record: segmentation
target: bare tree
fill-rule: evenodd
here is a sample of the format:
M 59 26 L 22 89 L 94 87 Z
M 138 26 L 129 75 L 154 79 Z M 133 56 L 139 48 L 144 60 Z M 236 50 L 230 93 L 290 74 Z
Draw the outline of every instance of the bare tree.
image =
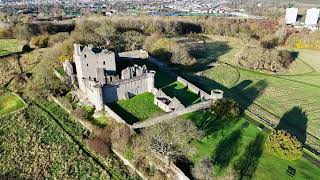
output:
M 198 163 L 196 165 L 192 170 L 192 175 L 193 175 L 195 179 L 200 180 L 209 180 L 213 179 L 213 168 L 212 163 L 211 163 L 209 158 L 204 158 Z
M 141 139 L 145 142 L 149 150 L 154 154 L 161 157 L 165 157 L 169 159 L 174 158 L 181 156 L 193 154 L 196 150 L 189 144 L 194 140 L 200 138 L 202 134 L 191 121 L 179 120 L 172 120 L 174 121 L 160 123 L 144 130 L 143 135 Z

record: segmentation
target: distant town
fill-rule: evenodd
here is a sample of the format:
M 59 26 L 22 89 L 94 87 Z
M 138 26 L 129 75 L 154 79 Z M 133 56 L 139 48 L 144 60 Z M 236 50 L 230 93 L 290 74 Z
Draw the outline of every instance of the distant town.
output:
M 45 12 L 52 8 L 55 10 L 59 9 L 63 9 L 63 12 L 60 11 L 52 12 L 52 15 L 57 16 L 62 15 L 67 18 L 79 16 L 86 13 L 94 13 L 103 14 L 107 16 L 116 15 L 154 15 L 177 16 L 195 16 L 199 15 L 216 16 L 224 16 L 252 18 L 262 18 L 260 17 L 251 15 L 241 8 L 230 8 L 228 1 L 208 0 L 179 0 L 181 1 L 169 0 L 160 1 L 152 0 L 132 0 L 128 1 L 112 0 L 68 0 L 64 1 L 58 0 L 49 1 L 35 0 L 0 0 L 0 11 L 3 11 L 7 13 L 22 14 L 31 14 L 35 16 L 41 16 L 43 12 Z M 259 2 L 256 6 L 260 7 L 262 6 Z

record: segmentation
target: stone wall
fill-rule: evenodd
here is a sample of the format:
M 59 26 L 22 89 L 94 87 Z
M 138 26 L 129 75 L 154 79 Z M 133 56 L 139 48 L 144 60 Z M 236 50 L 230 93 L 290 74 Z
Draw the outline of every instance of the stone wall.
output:
M 65 80 L 63 76 L 55 69 L 53 69 L 55 75 L 62 81 L 64 81 Z
M 120 80 L 111 84 L 104 85 L 102 89 L 103 98 L 103 102 L 106 103 L 110 103 L 119 100 L 123 99 L 127 99 L 135 95 L 137 95 L 146 92 L 151 92 L 154 87 L 154 78 L 155 74 L 151 72 L 139 77 L 136 77 L 128 79 Z
M 199 96 L 203 99 L 211 99 L 212 97 L 207 93 L 196 86 L 190 82 L 179 76 L 177 76 L 177 81 L 178 81 L 186 86 L 193 92 L 196 94 L 201 95 Z
M 119 123 L 122 123 L 128 125 L 130 127 L 132 127 L 128 124 L 127 124 L 125 120 L 124 120 L 116 113 L 110 108 L 106 105 L 105 104 L 104 109 L 108 114 L 109 115 Z
M 118 53 L 118 56 L 121 58 L 139 59 L 145 59 L 149 58 L 149 55 L 147 51 L 143 50 L 132 50 L 134 51 L 129 51 Z
M 100 79 L 101 74 L 98 73 L 101 72 L 97 69 L 104 69 L 109 72 L 115 73 L 116 71 L 115 53 L 108 51 L 104 49 L 99 52 L 94 52 L 92 45 L 86 46 L 84 47 L 78 44 L 74 44 L 74 50 L 73 59 L 76 66 L 77 76 L 79 87 L 83 92 L 86 92 L 85 85 L 82 79 L 86 79 L 98 81 Z M 100 83 L 103 84 L 103 82 Z
M 199 110 L 210 108 L 213 102 L 211 101 L 213 100 L 206 100 L 208 101 L 201 102 L 190 106 L 186 108 L 168 113 L 158 117 L 140 122 L 134 123 L 131 127 L 134 129 L 143 128 L 151 126 L 171 119 L 176 118 L 184 114 L 185 114 Z

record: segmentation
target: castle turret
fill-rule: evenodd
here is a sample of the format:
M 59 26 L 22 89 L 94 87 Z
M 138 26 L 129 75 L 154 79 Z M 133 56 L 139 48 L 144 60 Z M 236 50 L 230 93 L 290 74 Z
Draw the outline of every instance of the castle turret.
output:
M 147 78 L 148 86 L 148 92 L 152 92 L 152 91 L 155 87 L 155 76 L 156 72 L 154 71 L 149 71 L 147 74 L 147 76 L 148 80 Z
M 97 111 L 99 111 L 103 110 L 104 105 L 103 103 L 102 86 L 96 83 L 90 88 L 92 91 L 91 103 L 93 103 Z
M 215 90 L 211 90 L 211 95 L 210 96 L 212 97 L 210 98 L 214 100 L 223 99 L 223 94 L 224 92 L 223 91 L 218 89 L 213 89 Z

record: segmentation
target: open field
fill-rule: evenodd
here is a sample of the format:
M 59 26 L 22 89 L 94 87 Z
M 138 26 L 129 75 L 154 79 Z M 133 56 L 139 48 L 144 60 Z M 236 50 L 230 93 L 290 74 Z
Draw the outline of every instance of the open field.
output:
M 227 43 L 231 40 L 226 38 L 225 43 L 229 44 L 228 48 L 233 50 L 224 50 L 224 55 L 220 54 L 219 57 L 226 57 L 218 60 L 218 63 L 223 64 L 223 70 L 218 66 L 214 67 L 208 66 L 202 68 L 203 70 L 194 72 L 190 71 L 185 71 L 186 78 L 191 80 L 200 87 L 208 91 L 217 88 L 225 91 L 226 96 L 230 96 L 237 100 L 242 105 L 243 109 L 248 109 L 256 114 L 277 124 L 281 122 L 278 127 L 291 131 L 303 142 L 310 141 L 314 144 L 320 144 L 317 140 L 311 140 L 306 137 L 306 131 L 319 138 L 320 134 L 318 130 L 320 127 L 320 79 L 319 62 L 320 53 L 319 51 L 299 49 L 301 50 L 294 49 L 299 53 L 295 67 L 286 75 L 280 75 L 264 73 L 246 69 L 232 65 L 232 54 L 234 55 L 239 48 L 235 43 Z M 212 39 L 218 43 L 216 44 L 221 44 L 221 40 Z M 219 54 L 222 48 L 217 48 Z M 235 75 L 236 70 L 240 75 Z M 226 49 L 225 45 L 221 46 Z M 214 50 L 209 52 L 215 53 Z
M 19 47 L 19 43 L 18 40 L 14 39 L 0 39 L 0 57 L 3 56 L 18 52 L 20 51 Z
M 13 93 L 6 93 L 0 96 L 0 116 L 10 113 L 14 112 L 23 108 L 27 106 L 26 104 L 17 94 Z
M 56 179 L 98 179 L 109 178 L 107 172 L 82 150 L 54 121 L 50 116 L 35 105 L 32 105 L 21 112 L 4 116 L 0 118 L 1 127 L 0 146 L 1 150 L 0 167 L 1 177 L 5 179 L 37 178 L 50 177 Z
M 205 136 L 200 142 L 194 142 L 197 152 L 192 158 L 193 163 L 198 163 L 202 158 L 210 157 L 216 160 L 214 168 L 215 172 L 218 176 L 223 176 L 228 174 L 228 167 L 233 167 L 242 156 L 243 158 L 247 151 L 249 143 L 254 141 L 259 133 L 266 134 L 260 131 L 256 126 L 250 123 L 248 127 L 242 128 L 247 119 L 242 118 L 231 120 L 225 120 L 215 119 L 211 113 L 206 111 L 199 111 L 182 116 L 182 118 L 192 120 L 197 126 L 197 127 L 205 132 Z M 288 166 L 294 167 L 297 171 L 294 179 L 317 179 L 320 174 L 319 168 L 303 157 L 295 161 L 289 161 L 278 158 L 265 152 L 261 156 L 256 164 L 252 164 L 252 168 L 256 167 L 256 169 L 253 173 L 253 179 L 289 179 L 290 177 L 286 173 Z M 225 158 L 214 158 L 223 156 Z
M 145 93 L 138 95 L 131 98 L 127 100 L 120 100 L 116 102 L 107 105 L 111 108 L 126 121 L 130 124 L 132 124 L 136 122 L 145 120 L 152 117 L 155 117 L 164 113 L 164 111 L 154 104 L 154 98 L 153 94 L 149 93 Z

